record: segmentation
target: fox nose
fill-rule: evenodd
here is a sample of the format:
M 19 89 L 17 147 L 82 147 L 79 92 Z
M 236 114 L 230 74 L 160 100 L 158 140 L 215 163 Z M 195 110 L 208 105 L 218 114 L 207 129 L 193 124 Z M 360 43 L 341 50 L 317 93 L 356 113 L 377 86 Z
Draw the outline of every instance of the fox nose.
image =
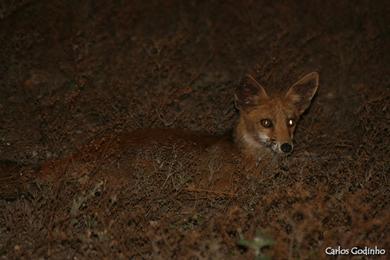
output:
M 289 153 L 292 152 L 293 148 L 291 144 L 287 143 L 283 143 L 281 146 L 281 150 L 285 153 Z

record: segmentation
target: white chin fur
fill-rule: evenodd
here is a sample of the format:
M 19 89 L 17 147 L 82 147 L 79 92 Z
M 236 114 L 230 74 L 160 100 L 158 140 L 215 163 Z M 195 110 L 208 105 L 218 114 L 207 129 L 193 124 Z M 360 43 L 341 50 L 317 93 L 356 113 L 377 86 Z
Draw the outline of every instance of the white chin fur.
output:
M 275 143 L 274 144 L 273 143 L 271 147 L 274 152 L 278 153 L 282 153 L 282 151 L 280 149 L 279 145 Z
M 269 137 L 263 134 L 259 133 L 258 136 L 260 140 L 264 143 L 270 142 L 269 141 Z

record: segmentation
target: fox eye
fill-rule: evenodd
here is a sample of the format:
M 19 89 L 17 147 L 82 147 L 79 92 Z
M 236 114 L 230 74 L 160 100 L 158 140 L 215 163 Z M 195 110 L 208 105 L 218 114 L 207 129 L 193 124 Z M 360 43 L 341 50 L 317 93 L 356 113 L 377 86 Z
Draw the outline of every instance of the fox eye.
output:
M 288 119 L 287 121 L 287 125 L 290 127 L 294 126 L 295 124 L 295 120 L 293 119 Z
M 266 128 L 268 128 L 272 127 L 272 121 L 268 119 L 264 119 L 260 121 L 262 126 Z

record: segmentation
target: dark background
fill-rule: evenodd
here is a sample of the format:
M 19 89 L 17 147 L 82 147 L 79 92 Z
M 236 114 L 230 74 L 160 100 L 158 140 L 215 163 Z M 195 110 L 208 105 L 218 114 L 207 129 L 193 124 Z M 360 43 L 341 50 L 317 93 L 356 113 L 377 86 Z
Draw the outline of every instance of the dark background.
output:
M 0 255 L 7 257 L 107 257 L 184 258 L 192 257 L 233 258 L 254 257 L 254 250 L 239 245 L 241 235 L 252 242 L 259 230 L 277 242 L 263 252 L 277 259 L 291 257 L 310 258 L 323 257 L 326 246 L 378 246 L 389 250 L 388 160 L 389 156 L 389 64 L 390 10 L 388 1 L 62 1 L 27 0 L 17 2 L 3 1 L 0 7 L 0 158 L 3 162 L 3 186 L 13 182 L 24 187 L 23 196 L 0 201 Z M 241 76 L 249 71 L 267 88 L 287 88 L 303 75 L 316 70 L 320 75 L 319 92 L 310 110 L 301 121 L 295 137 L 296 151 L 282 168 L 276 166 L 248 175 L 238 163 L 226 162 L 227 168 L 217 164 L 226 160 L 221 151 L 214 157 L 181 150 L 171 144 L 136 151 L 121 137 L 116 145 L 101 140 L 102 136 L 114 136 L 140 128 L 177 128 L 203 132 L 217 136 L 230 131 L 238 115 L 233 104 L 233 95 Z M 232 177 L 227 186 L 220 184 L 205 190 L 202 185 L 210 172 Z M 28 183 L 15 177 L 24 172 L 37 177 L 37 170 L 55 176 L 49 180 L 29 179 Z M 91 143 L 104 143 L 104 149 L 82 148 Z M 118 164 L 128 157 L 131 164 Z

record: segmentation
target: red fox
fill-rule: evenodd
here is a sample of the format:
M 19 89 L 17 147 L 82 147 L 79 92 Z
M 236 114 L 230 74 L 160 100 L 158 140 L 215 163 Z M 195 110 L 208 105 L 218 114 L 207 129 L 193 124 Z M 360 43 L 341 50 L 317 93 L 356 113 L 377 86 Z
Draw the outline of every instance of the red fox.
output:
M 240 116 L 235 131 L 235 141 L 245 157 L 258 163 L 263 157 L 268 155 L 273 152 L 288 155 L 293 151 L 293 136 L 298 119 L 302 114 L 310 105 L 313 97 L 318 89 L 319 81 L 319 74 L 315 71 L 304 76 L 289 88 L 287 92 L 273 96 L 268 95 L 264 87 L 259 84 L 253 76 L 247 75 L 245 79 L 236 92 L 235 97 L 235 105 L 240 112 Z
M 0 197 L 10 196 L 16 190 L 16 194 L 21 193 L 17 191 L 31 178 L 60 175 L 67 171 L 69 164 L 78 166 L 77 162 L 84 165 L 82 169 L 95 165 L 99 166 L 103 163 L 107 165 L 111 163 L 120 164 L 108 158 L 117 158 L 121 151 L 125 154 L 131 151 L 136 155 L 139 149 L 148 149 L 147 147 L 154 144 L 170 144 L 179 143 L 178 147 L 186 152 L 198 153 L 200 157 L 196 160 L 219 158 L 218 161 L 224 161 L 223 165 L 227 166 L 235 155 L 243 155 L 244 159 L 248 159 L 246 166 L 251 167 L 258 164 L 262 158 L 275 153 L 289 155 L 293 150 L 293 134 L 298 120 L 301 115 L 309 106 L 317 90 L 319 82 L 319 76 L 317 72 L 311 72 L 297 82 L 285 93 L 273 96 L 269 95 L 266 91 L 251 75 L 247 76 L 236 92 L 235 97 L 235 104 L 240 114 L 234 133 L 234 142 L 229 141 L 229 137 L 220 138 L 177 129 L 141 129 L 116 135 L 111 135 L 95 140 L 70 156 L 57 160 L 45 162 L 40 167 L 39 173 L 34 173 L 23 176 L 14 172 L 20 170 L 18 165 L 14 163 L 4 163 L 0 160 Z M 220 172 L 223 180 L 223 172 L 234 172 L 230 170 Z M 206 176 L 208 186 L 210 181 L 210 176 Z M 123 159 L 128 163 L 128 154 Z M 115 168 L 115 172 L 120 172 L 120 169 Z M 217 180 L 217 174 L 213 175 Z M 124 172 L 128 174 L 125 167 Z

